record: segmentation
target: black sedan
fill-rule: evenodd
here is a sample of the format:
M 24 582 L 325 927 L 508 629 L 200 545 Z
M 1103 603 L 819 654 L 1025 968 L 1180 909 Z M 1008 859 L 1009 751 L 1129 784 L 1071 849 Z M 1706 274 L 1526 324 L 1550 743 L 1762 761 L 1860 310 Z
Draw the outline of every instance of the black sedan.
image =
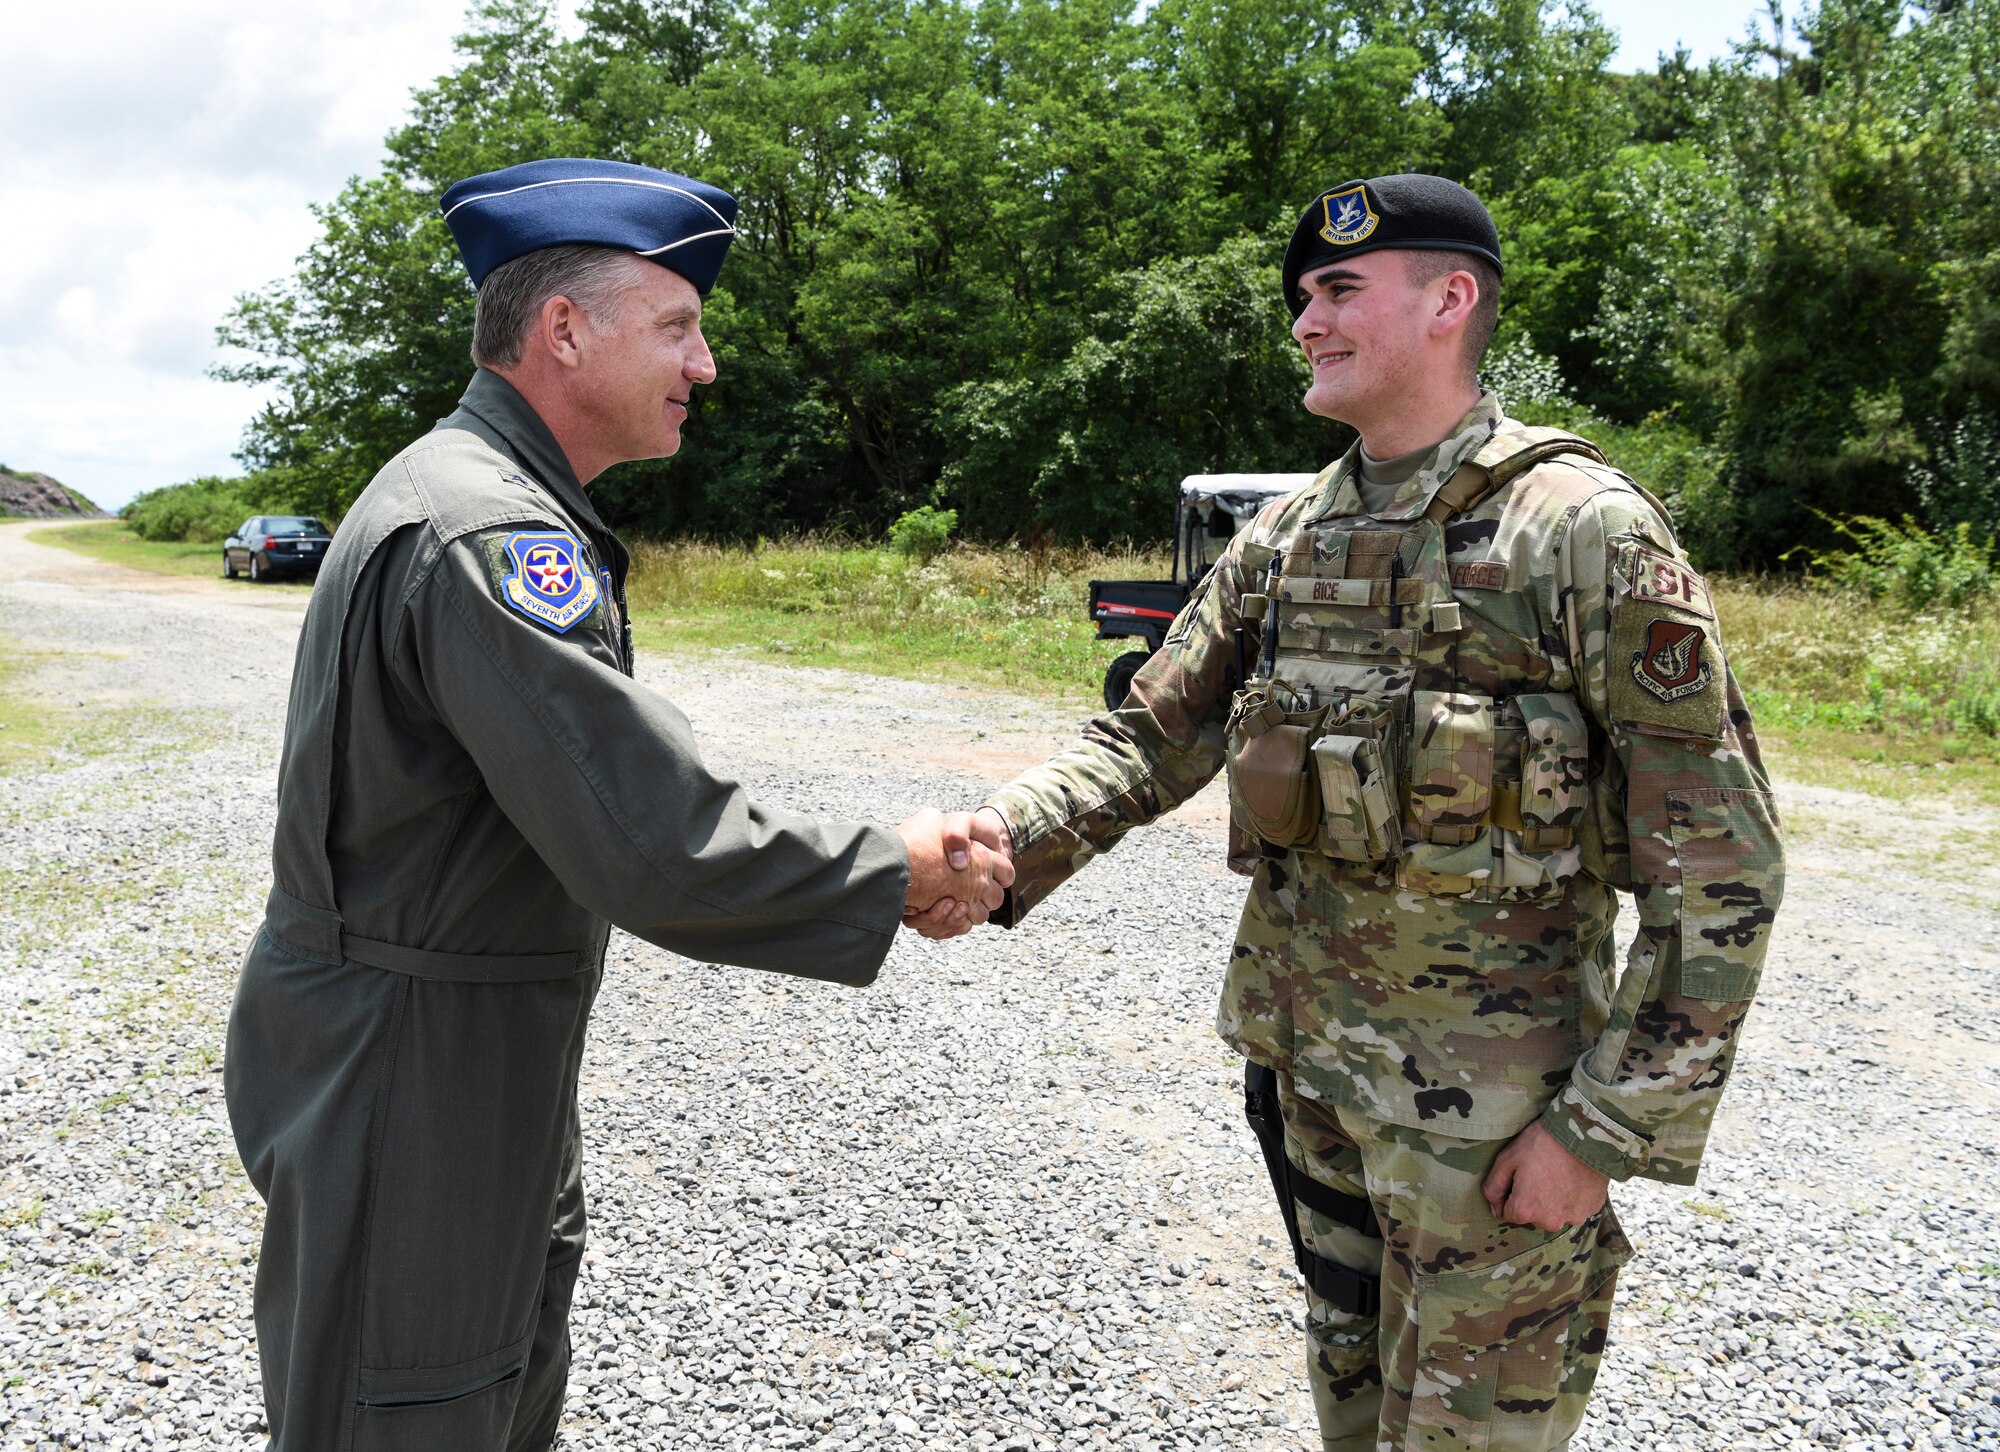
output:
M 332 538 L 317 518 L 299 516 L 255 516 L 244 522 L 223 544 L 223 576 L 232 579 L 245 572 L 252 582 L 292 574 L 315 575 Z

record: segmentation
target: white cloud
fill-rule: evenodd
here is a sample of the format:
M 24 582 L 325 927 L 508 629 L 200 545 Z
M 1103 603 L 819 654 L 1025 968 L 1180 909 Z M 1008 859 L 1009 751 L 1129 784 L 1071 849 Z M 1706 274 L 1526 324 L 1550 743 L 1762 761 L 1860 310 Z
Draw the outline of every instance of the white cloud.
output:
M 252 390 L 204 378 L 218 354 L 213 333 L 234 298 L 285 276 L 318 231 L 309 204 L 331 200 L 349 177 L 378 170 L 383 138 L 408 115 L 410 93 L 453 66 L 452 38 L 464 28 L 466 0 L 290 0 L 282 7 L 242 0 L 108 0 L 92 7 L 0 5 L 0 55 L 7 56 L 7 84 L 0 91 L 0 461 L 49 473 L 111 507 L 141 489 L 202 473 L 235 471 L 230 455 L 260 401 Z

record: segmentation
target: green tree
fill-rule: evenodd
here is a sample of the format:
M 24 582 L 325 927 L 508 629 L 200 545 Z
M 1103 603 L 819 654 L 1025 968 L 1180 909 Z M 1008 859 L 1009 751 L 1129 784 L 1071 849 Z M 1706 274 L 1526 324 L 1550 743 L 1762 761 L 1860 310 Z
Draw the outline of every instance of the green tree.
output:
M 953 420 L 964 447 L 945 471 L 940 490 L 974 530 L 1001 537 L 1040 522 L 1062 536 L 1105 539 L 1159 537 L 1171 527 L 1175 486 L 1184 475 L 1197 472 L 1314 469 L 1345 442 L 1337 429 L 1305 413 L 1299 403 L 1309 379 L 1302 355 L 1288 337 L 1270 236 L 1234 238 L 1211 256 L 1160 262 L 1117 279 L 1121 307 L 1095 317 L 1093 329 L 1056 366 L 1017 381 L 967 383 L 952 397 Z

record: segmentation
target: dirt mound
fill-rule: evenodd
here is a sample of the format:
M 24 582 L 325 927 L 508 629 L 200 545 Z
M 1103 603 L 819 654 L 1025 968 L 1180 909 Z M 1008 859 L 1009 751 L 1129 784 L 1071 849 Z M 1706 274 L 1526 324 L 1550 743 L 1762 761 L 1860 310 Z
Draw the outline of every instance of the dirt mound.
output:
M 42 473 L 19 473 L 0 466 L 0 514 L 41 518 L 80 517 L 104 517 L 104 512 L 83 496 Z

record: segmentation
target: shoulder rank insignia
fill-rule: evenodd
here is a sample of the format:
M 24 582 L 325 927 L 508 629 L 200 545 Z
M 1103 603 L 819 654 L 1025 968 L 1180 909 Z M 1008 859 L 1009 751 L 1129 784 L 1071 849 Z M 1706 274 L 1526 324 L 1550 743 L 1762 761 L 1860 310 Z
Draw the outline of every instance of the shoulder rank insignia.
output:
M 1363 241 L 1375 231 L 1381 219 L 1372 209 L 1365 183 L 1327 194 L 1322 200 L 1325 220 L 1319 234 L 1325 241 L 1337 245 L 1351 245 Z
M 505 601 L 525 615 L 563 634 L 590 613 L 600 598 L 600 582 L 581 565 L 579 541 L 567 533 L 552 531 L 516 532 L 505 539 L 504 549 L 512 570 L 500 582 Z

